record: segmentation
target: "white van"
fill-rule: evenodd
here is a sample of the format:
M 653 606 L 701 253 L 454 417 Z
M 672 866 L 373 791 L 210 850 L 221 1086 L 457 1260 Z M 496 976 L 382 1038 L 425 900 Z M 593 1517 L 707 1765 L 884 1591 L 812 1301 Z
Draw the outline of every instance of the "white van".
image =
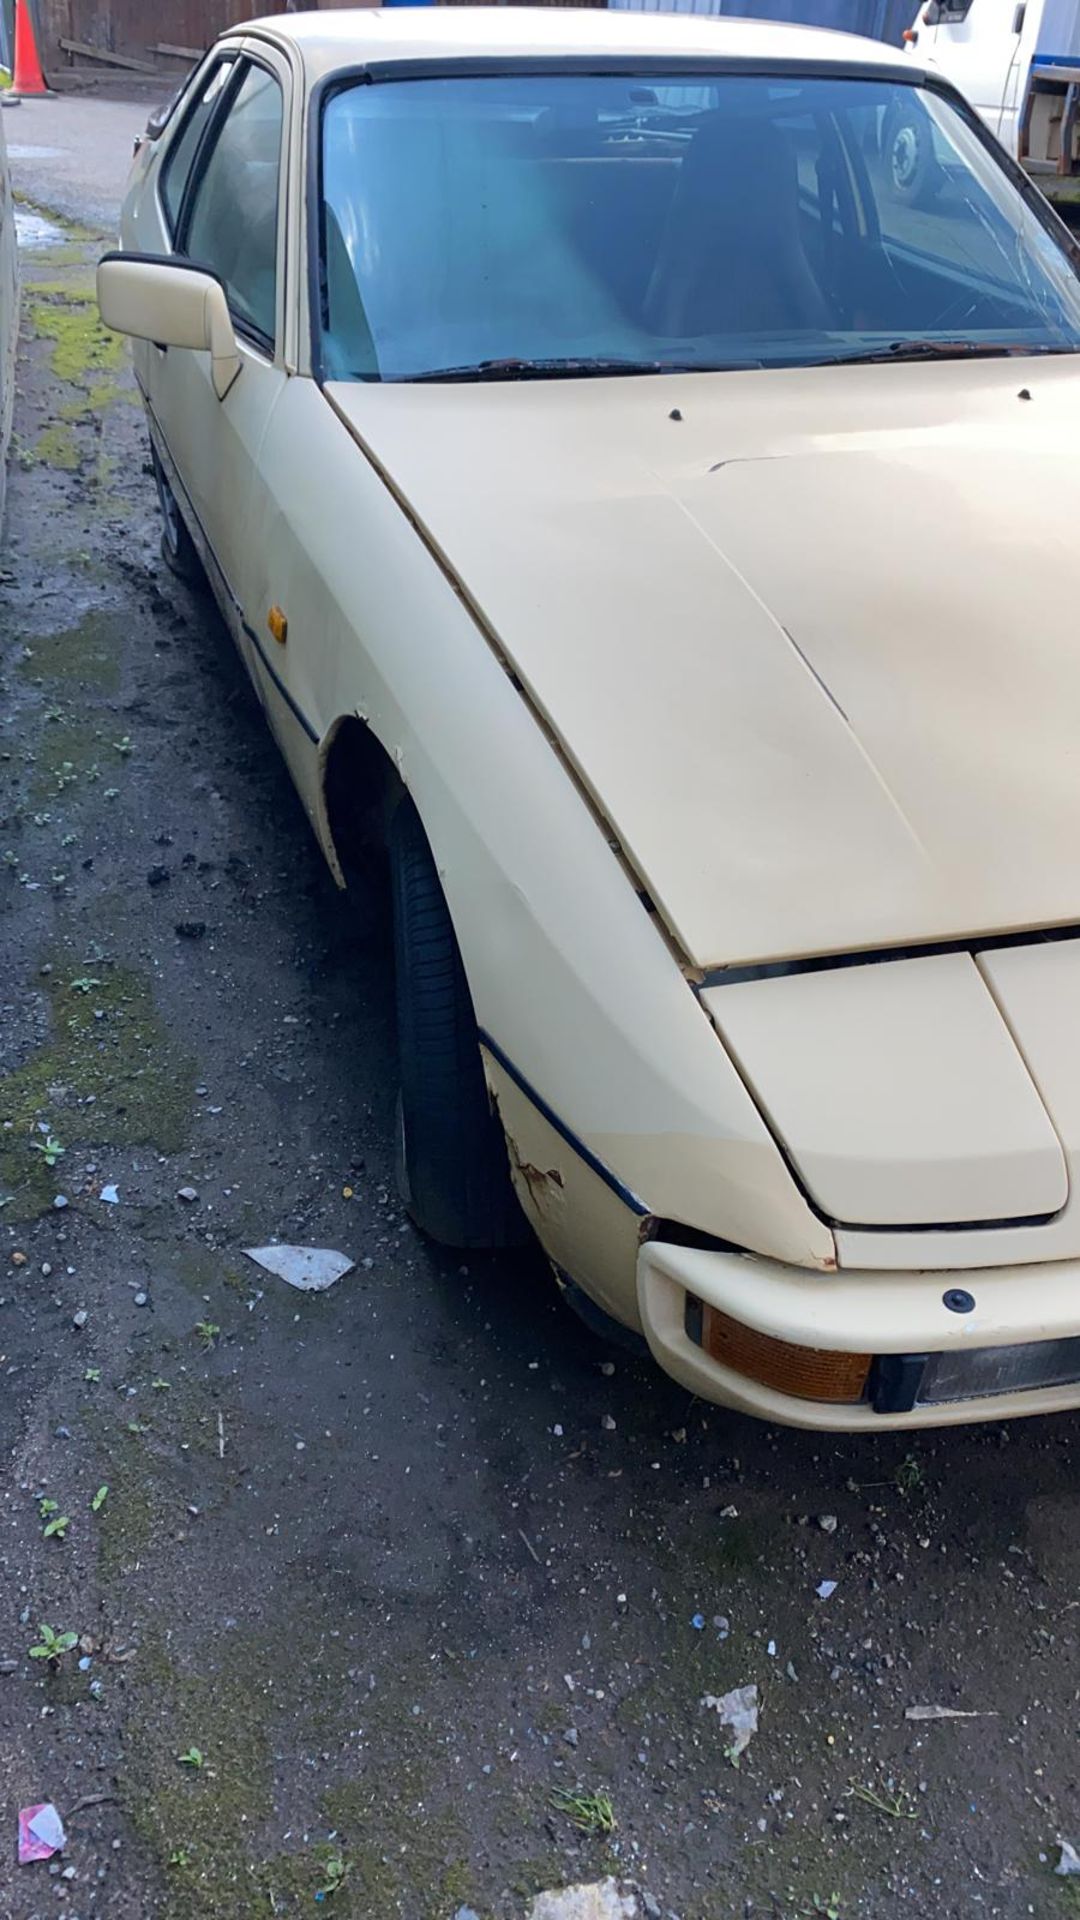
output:
M 1042 191 L 1057 202 L 1080 202 L 1080 0 L 927 0 L 904 36 L 907 50 L 926 68 L 938 71 L 961 91 L 1009 153 L 1035 178 Z M 888 149 L 895 187 L 909 197 L 924 202 L 932 199 L 940 183 L 940 172 L 918 129 L 897 122 L 887 131 Z

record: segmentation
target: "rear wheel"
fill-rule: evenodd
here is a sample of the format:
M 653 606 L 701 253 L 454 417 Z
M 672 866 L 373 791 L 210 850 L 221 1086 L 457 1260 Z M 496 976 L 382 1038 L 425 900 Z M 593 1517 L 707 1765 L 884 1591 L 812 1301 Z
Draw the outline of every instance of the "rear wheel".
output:
M 505 1136 L 490 1103 L 482 1066 L 475 1015 L 450 915 L 423 827 L 412 803 L 406 799 L 396 809 L 389 828 L 400 1084 L 397 1118 L 397 1170 L 402 1199 L 417 1225 L 436 1240 L 457 1247 L 494 1247 L 522 1244 L 528 1233 L 510 1181 Z
M 885 159 L 891 184 L 897 196 L 913 204 L 925 206 L 935 198 L 942 184 L 941 168 L 934 154 L 931 129 L 926 115 L 911 120 L 897 115 L 886 126 Z
M 173 490 L 155 448 L 151 446 L 152 465 L 163 522 L 161 541 L 162 556 L 172 572 L 189 585 L 197 585 L 204 581 L 205 575 L 197 550 L 184 522 Z

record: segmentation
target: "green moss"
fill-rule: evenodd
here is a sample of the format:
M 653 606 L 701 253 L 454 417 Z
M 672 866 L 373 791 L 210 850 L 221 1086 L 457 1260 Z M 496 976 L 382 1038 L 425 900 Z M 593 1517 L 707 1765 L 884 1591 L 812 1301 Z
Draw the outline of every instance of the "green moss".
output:
M 176 1247 L 173 1259 L 173 1274 L 201 1306 L 208 1304 L 214 1308 L 235 1307 L 237 1297 L 247 1298 L 251 1291 L 251 1277 L 255 1272 L 254 1268 L 245 1276 L 238 1264 L 196 1242 Z
M 95 1518 L 99 1570 L 106 1585 L 118 1581 L 146 1549 L 166 1519 L 165 1503 L 156 1494 L 144 1439 L 96 1407 L 83 1408 L 84 1425 L 97 1444 L 109 1490 L 108 1500 Z
M 271 1909 L 259 1864 L 252 1859 L 252 1847 L 272 1812 L 273 1750 L 268 1722 L 275 1718 L 267 1650 L 236 1637 L 196 1672 L 183 1673 L 161 1643 L 143 1645 L 133 1677 L 134 1710 L 128 1722 L 119 1779 L 121 1799 L 136 1831 L 161 1868 L 165 1886 L 159 1911 L 165 1920 L 263 1920 Z M 176 1756 L 194 1745 L 205 1754 L 201 1769 L 184 1768 Z
M 48 979 L 53 1035 L 25 1064 L 0 1079 L 0 1189 L 12 1196 L 12 1216 L 24 1219 L 50 1205 L 55 1191 L 70 1184 L 64 1177 L 66 1158 L 73 1146 L 154 1144 L 166 1152 L 178 1150 L 186 1138 L 193 1104 L 194 1068 L 157 1017 L 148 983 L 134 974 L 102 965 L 81 976 Z M 51 1170 L 37 1144 L 44 1140 L 38 1125 L 43 1122 L 67 1151 Z
M 116 404 L 126 402 L 135 404 L 135 396 L 112 380 L 102 380 L 95 383 L 73 400 L 63 403 L 57 410 L 59 419 L 71 422 L 84 420 L 90 417 L 99 416 Z
M 75 471 L 80 464 L 80 454 L 78 444 L 71 427 L 62 421 L 58 421 L 42 431 L 35 442 L 32 456 L 40 462 L 62 471 Z
M 30 789 L 32 799 L 37 802 L 53 801 L 72 787 L 96 783 L 106 771 L 111 778 L 105 784 L 116 784 L 123 757 L 117 755 L 110 736 L 100 724 L 60 719 L 47 727 L 41 734 Z
M 115 616 L 105 610 L 88 611 L 75 626 L 32 638 L 27 642 L 21 663 L 21 671 L 29 678 L 74 682 L 80 688 L 91 684 L 104 692 L 115 691 L 119 683 L 119 656 L 121 644 Z M 51 743 L 46 742 L 50 757 L 53 751 Z
M 28 289 L 26 322 L 35 336 L 53 343 L 50 358 L 53 373 L 63 382 L 88 384 L 94 376 L 118 371 L 123 363 L 124 344 L 121 336 L 109 332 L 101 323 L 92 287 L 58 281 L 39 284 Z

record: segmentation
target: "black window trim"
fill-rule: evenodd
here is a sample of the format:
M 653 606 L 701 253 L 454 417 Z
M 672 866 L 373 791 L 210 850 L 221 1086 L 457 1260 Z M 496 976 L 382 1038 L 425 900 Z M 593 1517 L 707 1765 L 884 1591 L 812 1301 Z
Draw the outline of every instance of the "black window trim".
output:
M 195 149 L 184 185 L 175 220 L 171 218 L 165 198 L 164 187 L 171 159 L 189 123 L 198 109 L 206 85 L 216 68 L 236 64 L 238 49 L 230 48 L 220 52 L 216 49 L 199 67 L 189 83 L 194 89 L 190 102 L 172 131 L 158 171 L 157 190 L 163 224 L 171 246 L 175 246 L 176 236 L 180 229 L 192 179 L 210 128 L 215 121 L 221 100 L 232 88 L 233 75 L 227 79 L 218 100 L 212 108 Z M 195 89 L 195 81 L 202 75 L 202 84 Z
M 281 145 L 279 153 L 279 186 L 282 162 L 286 153 L 288 101 L 281 76 L 261 54 L 249 52 L 244 45 L 227 55 L 235 70 L 227 81 L 202 133 L 187 179 L 174 234 L 169 237 L 172 250 L 182 264 L 201 265 L 188 256 L 186 249 L 194 201 L 229 111 L 249 69 L 257 68 L 274 80 L 281 99 Z M 273 362 L 277 349 L 277 334 L 269 335 L 234 307 L 227 286 L 222 281 L 234 329 L 239 338 Z M 283 291 L 287 275 L 287 244 L 283 251 L 281 286 L 277 284 L 276 261 L 275 257 L 275 308 Z M 278 216 L 275 246 L 282 235 L 282 221 L 287 219 L 287 196 L 283 200 L 279 193 Z
M 860 63 L 838 59 L 748 58 L 735 56 L 654 57 L 635 55 L 476 57 L 371 62 L 344 67 L 323 76 L 312 89 L 309 102 L 304 194 L 306 271 L 311 375 L 320 389 L 328 379 L 323 351 L 325 234 L 323 180 L 323 121 L 327 106 L 337 94 L 361 86 L 446 78 L 548 76 L 579 74 L 606 77 L 714 78 L 736 76 L 880 81 L 935 94 L 948 103 L 1011 181 L 1029 210 L 1060 247 L 1080 280 L 1080 241 L 1012 155 L 1002 147 L 955 86 L 940 75 L 901 62 Z

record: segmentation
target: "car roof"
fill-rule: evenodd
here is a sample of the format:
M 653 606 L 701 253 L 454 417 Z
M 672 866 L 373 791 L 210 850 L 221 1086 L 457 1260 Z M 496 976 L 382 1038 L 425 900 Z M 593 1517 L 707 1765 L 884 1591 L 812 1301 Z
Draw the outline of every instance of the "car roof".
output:
M 337 70 L 375 62 L 577 58 L 708 59 L 752 63 L 776 60 L 902 70 L 906 79 L 921 77 L 896 49 L 875 41 L 833 31 L 740 18 L 562 7 L 469 7 L 426 5 L 388 9 L 361 8 L 278 15 L 239 24 L 229 36 L 256 33 L 296 47 L 312 84 Z

